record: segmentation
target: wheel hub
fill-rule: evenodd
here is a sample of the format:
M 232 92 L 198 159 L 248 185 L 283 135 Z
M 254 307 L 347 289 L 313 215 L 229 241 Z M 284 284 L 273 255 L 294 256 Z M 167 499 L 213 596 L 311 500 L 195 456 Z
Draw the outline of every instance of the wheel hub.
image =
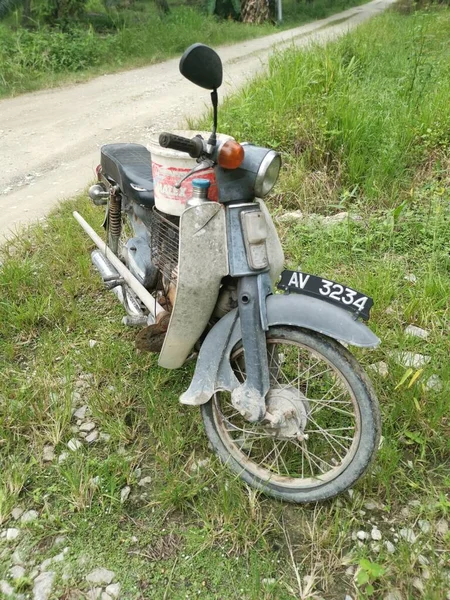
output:
M 304 430 L 308 421 L 309 405 L 307 398 L 296 388 L 289 386 L 287 387 L 272 387 L 269 391 L 266 397 L 267 403 L 266 402 L 267 410 L 265 418 L 268 422 L 267 428 L 270 433 L 276 437 L 305 439 Z

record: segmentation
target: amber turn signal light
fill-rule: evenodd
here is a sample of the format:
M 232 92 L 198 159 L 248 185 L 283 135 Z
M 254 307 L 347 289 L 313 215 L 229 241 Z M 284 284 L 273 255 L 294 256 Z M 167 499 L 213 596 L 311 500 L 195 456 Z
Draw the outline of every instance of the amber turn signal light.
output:
M 237 141 L 229 140 L 224 143 L 219 152 L 218 160 L 218 164 L 222 167 L 228 169 L 235 169 L 239 167 L 242 163 L 244 159 L 244 149 Z

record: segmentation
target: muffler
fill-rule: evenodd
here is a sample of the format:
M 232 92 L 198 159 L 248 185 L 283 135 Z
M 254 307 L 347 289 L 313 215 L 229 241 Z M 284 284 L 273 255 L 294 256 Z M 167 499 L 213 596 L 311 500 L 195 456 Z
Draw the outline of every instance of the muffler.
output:
M 129 315 L 125 317 L 121 321 L 128 326 L 143 326 L 149 324 L 149 317 L 145 314 L 141 308 L 139 300 L 129 289 L 123 285 L 124 281 L 108 259 L 102 254 L 100 250 L 94 250 L 91 254 L 92 263 L 98 271 L 106 285 L 116 296 Z M 150 314 L 150 323 L 154 322 L 153 318 Z
M 125 283 L 148 310 L 154 321 L 159 322 L 160 319 L 168 314 L 157 301 L 110 249 L 107 245 L 78 212 L 74 210 L 73 215 L 87 234 L 100 250 L 92 252 L 95 254 L 92 258 L 94 264 L 98 269 L 103 279 L 103 274 L 106 276 L 105 283 L 110 283 L 110 287 L 114 290 L 122 290 L 126 288 L 121 285 L 115 286 L 111 285 L 115 278 L 121 283 Z M 128 300 L 125 294 L 123 303 Z M 139 316 L 134 312 L 129 314 Z

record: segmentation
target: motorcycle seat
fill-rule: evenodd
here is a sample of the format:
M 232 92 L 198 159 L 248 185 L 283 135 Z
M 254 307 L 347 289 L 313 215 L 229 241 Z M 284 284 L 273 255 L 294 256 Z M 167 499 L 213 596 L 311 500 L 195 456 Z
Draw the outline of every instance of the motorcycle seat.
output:
M 101 151 L 101 165 L 103 174 L 109 179 L 112 179 L 119 187 L 125 196 L 143 206 L 151 209 L 154 205 L 154 197 L 153 180 L 151 164 L 151 154 L 143 145 L 131 143 L 117 143 L 102 146 Z

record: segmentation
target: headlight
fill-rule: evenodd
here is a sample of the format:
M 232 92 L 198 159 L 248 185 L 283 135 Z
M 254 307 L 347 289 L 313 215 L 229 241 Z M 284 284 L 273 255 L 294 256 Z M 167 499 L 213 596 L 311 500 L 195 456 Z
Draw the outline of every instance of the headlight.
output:
M 278 178 L 281 166 L 281 157 L 277 152 L 270 150 L 265 156 L 261 163 L 257 173 L 254 187 L 256 196 L 261 198 L 267 195 L 273 188 Z

